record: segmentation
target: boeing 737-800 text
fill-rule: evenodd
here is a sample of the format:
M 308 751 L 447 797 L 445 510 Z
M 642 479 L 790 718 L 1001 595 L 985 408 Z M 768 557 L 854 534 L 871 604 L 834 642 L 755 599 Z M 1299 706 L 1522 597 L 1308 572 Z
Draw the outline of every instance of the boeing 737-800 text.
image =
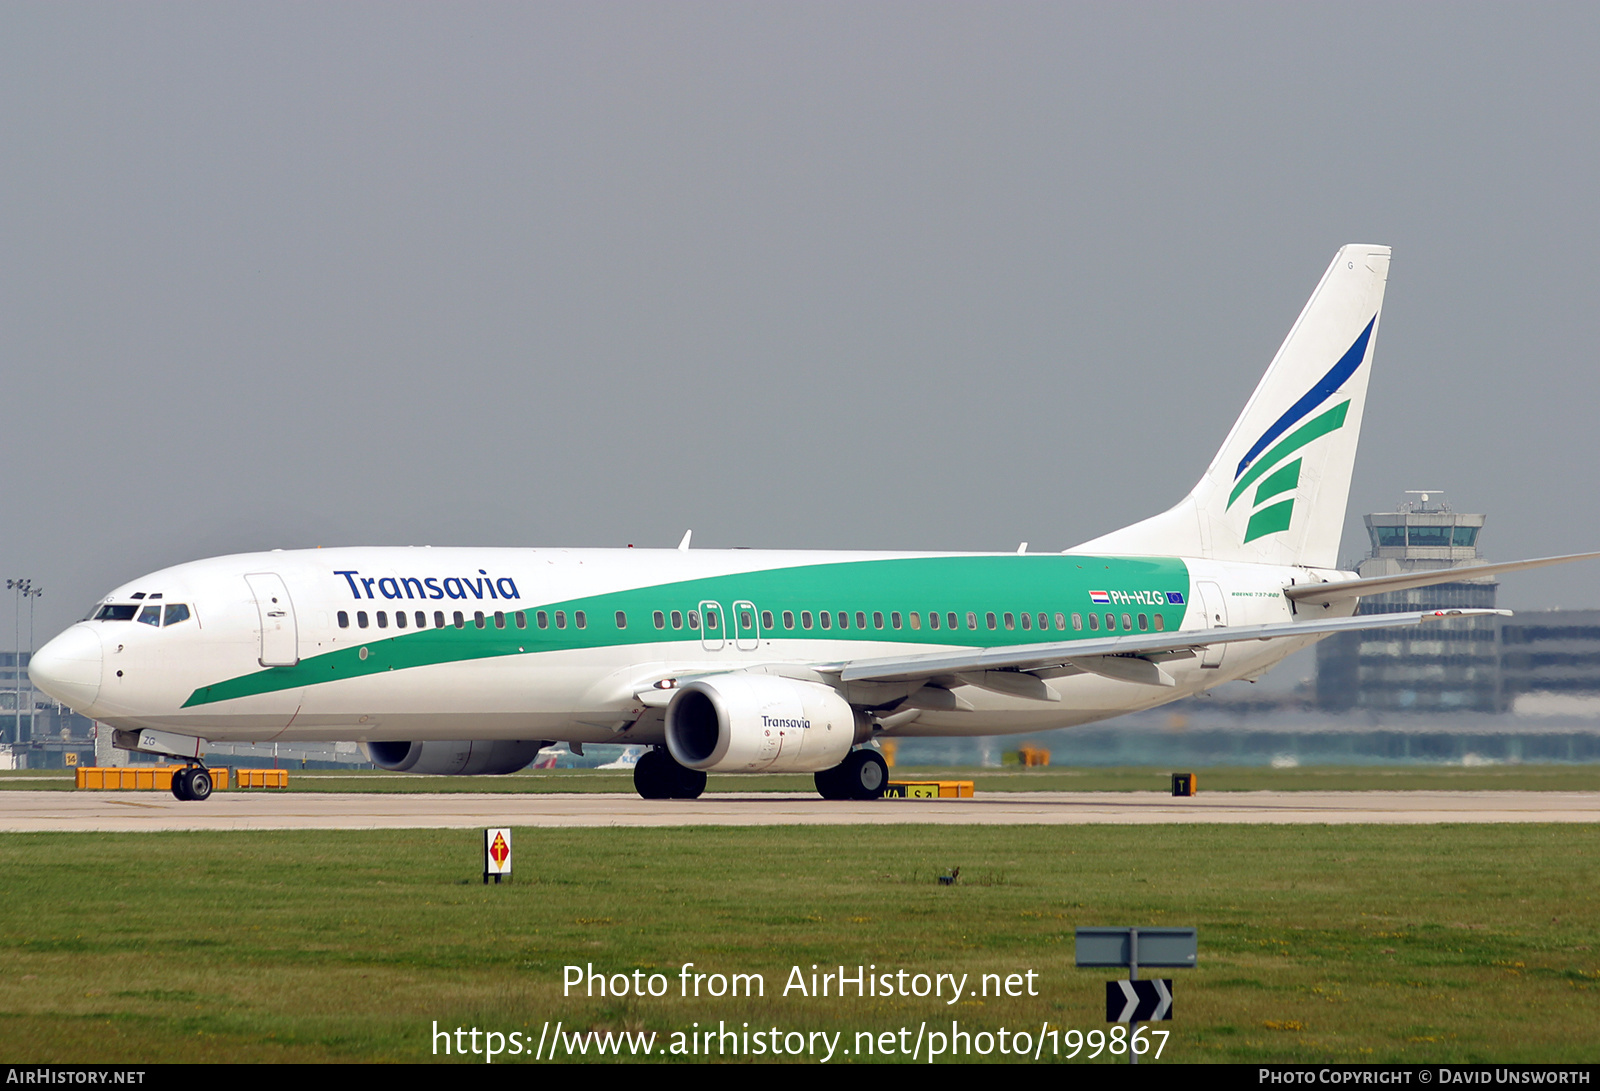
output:
M 887 770 L 872 741 L 887 736 L 1002 734 L 1079 725 L 1187 697 L 1228 680 L 1256 677 L 1288 655 L 1335 631 L 1423 624 L 1484 610 L 1354 616 L 1359 596 L 1463 578 L 1451 570 L 1361 580 L 1335 565 L 1390 258 L 1387 246 L 1349 245 L 1340 250 L 1204 475 L 1186 498 L 1167 512 L 1055 555 L 728 551 L 674 550 L 347 548 L 245 554 L 181 564 L 125 583 L 32 658 L 32 680 L 49 695 L 114 729 L 117 746 L 184 758 L 172 787 L 179 798 L 205 798 L 212 786 L 202 760 L 207 741 L 361 741 L 379 766 L 424 774 L 506 773 L 526 766 L 549 741 L 648 745 L 635 768 L 635 786 L 644 797 L 695 797 L 710 772 L 810 772 L 827 798 L 872 798 L 883 793 Z M 1572 556 L 1474 568 L 1477 577 L 1578 558 Z

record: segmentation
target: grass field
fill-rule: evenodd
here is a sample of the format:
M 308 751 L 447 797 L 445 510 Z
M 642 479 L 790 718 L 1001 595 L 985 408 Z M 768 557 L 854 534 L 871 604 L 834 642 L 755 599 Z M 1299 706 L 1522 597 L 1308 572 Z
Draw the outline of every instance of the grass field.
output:
M 278 832 L 181 834 L 11 834 L 0 840 L 0 1052 L 6 1062 L 431 1060 L 431 1025 L 538 1034 L 546 1019 L 572 1029 L 656 1030 L 662 1035 L 724 1021 L 761 1029 L 843 1031 L 847 1050 L 856 1034 L 959 1023 L 965 1030 L 1103 1028 L 1104 983 L 1116 973 L 1074 969 L 1073 929 L 1080 925 L 1194 925 L 1200 929 L 1200 967 L 1159 973 L 1177 979 L 1166 1061 L 1597 1061 L 1600 1051 L 1600 826 L 1485 825 L 1408 827 L 817 828 L 516 831 L 518 878 L 506 886 L 481 886 L 479 835 L 471 831 Z M 971 974 L 1036 972 L 1038 996 L 960 1000 L 783 997 L 792 965 Z M 673 987 L 664 999 L 562 997 L 563 966 L 592 964 L 606 973 L 661 970 Z M 678 973 L 686 961 L 702 972 L 764 974 L 764 999 L 680 998 Z M 951 866 L 962 870 L 955 886 L 935 882 Z
M 1190 770 L 1198 774 L 1201 791 L 1312 790 L 1521 790 L 1600 791 L 1600 764 L 1537 765 L 1448 766 L 1444 765 L 1371 766 L 1238 767 Z M 632 772 L 575 769 L 534 771 L 496 777 L 443 777 L 361 771 L 290 770 L 290 791 L 383 792 L 632 792 Z M 1170 789 L 1170 770 L 1146 767 L 1020 769 L 1004 768 L 899 767 L 890 772 L 894 779 L 971 779 L 979 792 L 1020 791 L 1161 791 Z M 814 792 L 810 775 L 743 776 L 713 775 L 708 780 L 708 792 Z M 0 789 L 73 790 L 73 774 L 57 770 L 0 774 Z

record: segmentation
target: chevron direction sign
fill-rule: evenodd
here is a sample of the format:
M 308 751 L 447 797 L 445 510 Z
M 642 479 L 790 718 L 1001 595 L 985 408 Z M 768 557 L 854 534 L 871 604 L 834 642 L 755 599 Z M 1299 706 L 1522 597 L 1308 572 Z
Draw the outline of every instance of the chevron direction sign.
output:
M 1124 1023 L 1169 1020 L 1172 1016 L 1172 983 L 1170 979 L 1110 981 L 1106 983 L 1106 1021 L 1110 1023 Z

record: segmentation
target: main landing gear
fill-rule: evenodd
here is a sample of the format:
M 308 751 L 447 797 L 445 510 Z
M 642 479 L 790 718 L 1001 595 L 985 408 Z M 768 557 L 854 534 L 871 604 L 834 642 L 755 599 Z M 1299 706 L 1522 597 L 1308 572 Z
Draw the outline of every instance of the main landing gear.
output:
M 205 801 L 213 792 L 213 782 L 208 770 L 202 766 L 190 766 L 183 769 L 175 771 L 172 778 L 171 787 L 174 796 L 181 801 Z
M 884 759 L 875 749 L 858 749 L 849 753 L 839 766 L 813 774 L 817 790 L 826 800 L 874 800 L 883 797 L 888 779 L 888 768 Z
M 704 792 L 707 777 L 705 772 L 690 769 L 679 764 L 665 748 L 652 748 L 640 757 L 634 768 L 634 784 L 639 795 L 646 799 L 696 799 Z

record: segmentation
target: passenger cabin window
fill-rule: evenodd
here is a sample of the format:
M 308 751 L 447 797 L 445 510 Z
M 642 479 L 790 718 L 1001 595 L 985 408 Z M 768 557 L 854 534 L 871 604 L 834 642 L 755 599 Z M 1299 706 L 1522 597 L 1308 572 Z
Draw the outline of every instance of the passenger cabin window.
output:
M 1083 621 L 1081 613 L 1073 612 L 1071 618 L 1072 628 L 1076 631 L 1083 631 Z
M 1130 614 L 1125 613 L 1121 615 L 1122 628 L 1128 631 L 1132 631 L 1132 619 Z
M 519 611 L 515 613 L 516 625 L 517 629 L 525 629 L 527 624 L 526 611 Z
M 379 611 L 375 614 L 378 628 L 388 628 L 388 617 L 386 611 Z
M 434 616 L 434 626 L 437 628 L 444 628 L 446 625 L 446 620 L 443 611 L 435 611 Z
M 1164 620 L 1163 615 L 1158 613 L 1153 616 L 1155 631 L 1164 631 Z
M 1025 630 L 1030 630 L 1031 626 L 1031 619 L 1029 613 L 1023 613 L 1021 616 L 1021 627 Z
M 812 628 L 812 615 L 810 611 L 802 611 L 800 616 L 802 629 L 809 630 Z
M 969 611 L 967 614 L 967 628 L 970 630 L 976 630 L 978 626 L 977 616 L 975 612 Z
M 575 611 L 574 618 L 576 627 L 580 629 L 586 628 L 586 615 L 584 611 Z
M 875 611 L 873 614 L 873 628 L 880 630 L 884 627 L 884 617 L 882 612 Z
M 716 630 L 718 627 L 718 613 L 714 610 L 707 610 L 704 614 L 704 620 L 705 626 L 708 631 Z
M 1014 630 L 1016 627 L 1014 615 L 1007 611 L 1004 615 L 1005 630 Z
M 474 623 L 476 628 L 481 629 L 485 628 L 485 614 L 480 611 L 474 612 Z
M 544 629 L 548 628 L 549 620 L 547 612 L 543 611 L 536 611 L 536 624 L 539 629 Z
M 665 628 L 665 614 L 658 610 L 653 612 L 653 623 L 656 629 L 661 630 Z
M 675 630 L 683 628 L 683 614 L 679 611 L 675 610 L 670 613 L 671 627 Z
M 505 629 L 505 614 L 501 611 L 496 611 L 493 615 L 494 622 L 496 629 Z
M 1047 614 L 1041 612 L 1038 616 L 1038 629 L 1044 631 L 1049 629 L 1049 620 Z
M 397 611 L 395 615 L 395 626 L 402 629 L 407 627 L 407 614 L 403 611 Z
M 554 615 L 555 621 L 555 625 L 557 629 L 565 629 L 567 620 L 565 611 L 556 611 Z
M 774 614 L 770 611 L 762 611 L 761 616 L 763 629 L 769 630 L 774 627 Z
M 337 623 L 339 628 L 349 628 L 349 614 L 342 610 L 337 612 Z
M 897 611 L 891 613 L 891 628 L 898 631 L 902 626 L 902 621 L 901 614 Z
M 929 625 L 930 629 L 937 630 L 940 626 L 940 614 L 936 611 L 930 611 L 929 616 Z
M 1055 626 L 1057 630 L 1064 631 L 1067 627 L 1067 626 L 1064 614 L 1059 612 L 1055 614 Z
M 1115 615 L 1108 612 L 1105 616 L 1105 626 L 1108 631 L 1114 631 L 1116 628 L 1116 622 Z
M 690 630 L 699 630 L 700 626 L 699 611 L 691 610 L 687 612 L 688 626 Z
M 783 627 L 787 630 L 792 630 L 794 627 L 794 612 L 786 610 L 782 612 Z
M 358 627 L 364 629 L 368 627 L 369 623 L 368 614 L 364 611 L 357 611 L 357 623 Z
M 158 605 L 150 605 L 142 608 L 138 616 L 137 620 L 141 623 L 159 627 L 160 623 L 161 607 Z
M 985 618 L 987 627 L 990 631 L 996 629 L 997 625 L 997 618 L 995 612 L 986 612 Z
M 1092 613 L 1088 615 L 1088 626 L 1090 631 L 1098 631 L 1099 628 L 1098 615 Z
M 627 620 L 625 611 L 616 611 L 615 618 L 616 627 L 620 630 L 627 628 Z
M 819 611 L 818 618 L 822 629 L 829 629 L 831 625 L 831 614 L 827 611 Z
M 454 611 L 452 620 L 455 628 L 462 629 L 465 627 L 465 621 L 464 614 L 460 611 Z
M 908 616 L 910 629 L 914 630 L 918 630 L 922 627 L 919 612 L 910 612 Z
M 844 611 L 840 611 L 838 614 L 839 629 L 849 629 L 849 617 L 848 613 Z
M 1148 616 L 1142 613 L 1138 615 L 1138 626 L 1141 631 L 1148 631 L 1149 625 Z
M 856 626 L 859 629 L 866 629 L 866 615 L 864 611 L 857 611 L 855 616 Z

